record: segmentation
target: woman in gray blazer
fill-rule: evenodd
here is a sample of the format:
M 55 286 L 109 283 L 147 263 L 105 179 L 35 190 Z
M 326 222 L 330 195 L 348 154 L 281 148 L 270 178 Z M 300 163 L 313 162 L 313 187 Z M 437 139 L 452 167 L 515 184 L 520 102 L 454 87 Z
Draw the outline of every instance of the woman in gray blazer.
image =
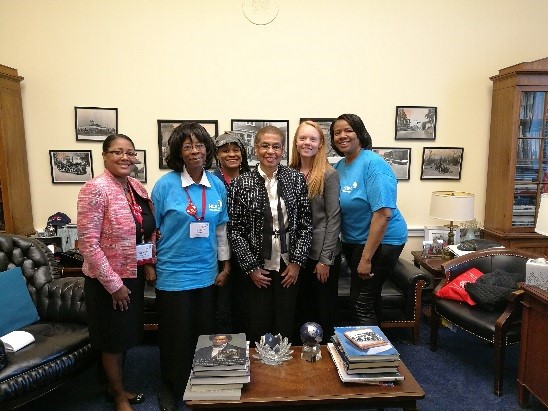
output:
M 317 123 L 310 121 L 304 121 L 299 125 L 294 136 L 290 167 L 294 168 L 301 172 L 306 178 L 312 214 L 313 236 L 306 267 L 301 269 L 299 294 L 296 313 L 297 317 L 296 324 L 300 327 L 304 322 L 314 321 L 320 324 L 324 333 L 324 343 L 328 341 L 332 334 L 337 314 L 336 304 L 338 292 L 338 283 L 340 264 L 340 217 L 339 194 L 340 187 L 338 173 L 327 161 L 327 150 L 324 132 Z

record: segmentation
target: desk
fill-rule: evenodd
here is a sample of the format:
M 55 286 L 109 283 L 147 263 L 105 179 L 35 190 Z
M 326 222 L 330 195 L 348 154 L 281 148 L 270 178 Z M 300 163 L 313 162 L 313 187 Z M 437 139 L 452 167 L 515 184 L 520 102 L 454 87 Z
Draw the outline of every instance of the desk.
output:
M 520 288 L 524 291 L 523 308 L 520 349 L 520 359 L 519 361 L 517 393 L 519 405 L 523 407 L 527 404 L 530 392 L 533 394 L 548 408 L 548 374 L 546 371 L 546 363 L 548 332 L 548 293 L 538 287 L 524 284 Z
M 322 346 L 321 350 L 323 359 L 314 363 L 300 359 L 301 347 L 294 347 L 293 359 L 276 366 L 265 365 L 255 358 L 251 357 L 251 381 L 243 387 L 240 401 L 219 401 L 211 400 L 187 401 L 186 405 L 191 409 L 243 407 L 282 407 L 307 406 L 311 409 L 318 409 L 322 407 L 328 407 L 332 409 L 337 406 L 347 409 L 358 405 L 362 408 L 402 408 L 406 410 L 417 410 L 416 401 L 425 397 L 425 393 L 406 367 L 402 361 L 399 371 L 404 377 L 403 381 L 396 382 L 394 386 L 388 387 L 376 385 L 343 383 L 339 377 L 337 371 L 326 346 Z M 251 348 L 251 355 L 256 351 Z

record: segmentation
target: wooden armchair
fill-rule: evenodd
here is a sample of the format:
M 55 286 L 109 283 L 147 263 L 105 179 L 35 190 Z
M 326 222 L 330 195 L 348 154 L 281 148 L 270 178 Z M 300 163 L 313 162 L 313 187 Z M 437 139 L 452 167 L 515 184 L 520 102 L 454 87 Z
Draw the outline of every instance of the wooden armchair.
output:
M 476 268 L 485 274 L 499 269 L 509 272 L 525 273 L 526 263 L 529 258 L 536 258 L 540 256 L 527 251 L 495 248 L 467 254 L 449 261 L 442 265 L 445 277 L 436 288 L 432 297 L 432 310 L 430 344 L 432 352 L 437 349 L 438 332 L 441 317 L 445 319 L 463 330 L 491 343 L 494 345 L 494 393 L 498 396 L 502 395 L 504 361 L 506 346 L 519 343 L 522 311 L 521 302 L 523 291 L 518 290 L 510 294 L 507 305 L 504 309 L 492 312 L 483 309 L 477 306 L 471 306 L 465 303 L 436 297 L 435 293 L 443 286 L 457 276 L 472 268 Z

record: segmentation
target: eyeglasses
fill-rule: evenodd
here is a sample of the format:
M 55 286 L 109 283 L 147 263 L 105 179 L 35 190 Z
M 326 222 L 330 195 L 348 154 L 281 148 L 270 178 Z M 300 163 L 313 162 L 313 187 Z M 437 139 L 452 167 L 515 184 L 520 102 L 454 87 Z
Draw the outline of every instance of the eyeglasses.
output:
M 263 143 L 261 143 L 256 146 L 259 148 L 266 151 L 271 148 L 275 151 L 279 151 L 282 150 L 283 146 L 282 145 L 277 143 L 273 144 Z
M 107 152 L 118 158 L 122 157 L 126 154 L 128 158 L 132 159 L 136 158 L 138 152 L 132 151 L 125 152 L 121 150 L 111 150 Z
M 190 144 L 186 144 L 182 146 L 182 150 L 186 152 L 189 151 L 190 151 L 194 148 L 197 150 L 201 150 L 205 148 L 205 144 L 201 143 L 196 143 L 192 145 Z

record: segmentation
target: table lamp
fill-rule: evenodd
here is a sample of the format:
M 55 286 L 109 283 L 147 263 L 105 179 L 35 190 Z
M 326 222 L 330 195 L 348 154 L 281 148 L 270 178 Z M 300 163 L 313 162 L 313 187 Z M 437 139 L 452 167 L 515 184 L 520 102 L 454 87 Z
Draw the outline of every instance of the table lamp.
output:
M 455 191 L 433 191 L 430 206 L 430 216 L 437 219 L 450 220 L 448 238 L 448 245 L 453 245 L 455 237 L 454 228 L 457 226 L 453 225 L 453 221 L 468 221 L 474 219 L 474 194 L 465 192 Z
M 542 193 L 540 200 L 540 204 L 538 209 L 538 213 L 537 217 L 536 224 L 534 231 L 545 236 L 548 236 L 548 193 Z

